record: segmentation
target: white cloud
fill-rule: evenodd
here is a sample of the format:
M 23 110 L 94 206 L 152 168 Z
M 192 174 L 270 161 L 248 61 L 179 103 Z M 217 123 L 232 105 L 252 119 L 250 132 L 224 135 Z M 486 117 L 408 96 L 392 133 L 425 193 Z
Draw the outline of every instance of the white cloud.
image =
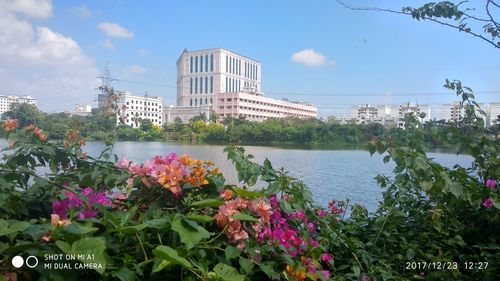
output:
M 302 64 L 307 66 L 314 67 L 323 65 L 326 61 L 326 57 L 322 54 L 317 52 L 312 49 L 305 49 L 300 51 L 293 54 L 291 60 L 296 63 Z
M 87 6 L 84 2 L 82 5 L 75 7 L 69 9 L 70 12 L 74 14 L 76 14 L 81 18 L 83 19 L 88 18 L 92 16 L 92 12 Z
M 131 65 L 133 66 L 126 67 L 124 70 L 125 75 L 136 74 L 141 74 L 146 72 L 147 70 L 147 69 L 141 66 L 137 65 Z
M 111 51 L 116 49 L 115 48 L 115 47 L 110 39 L 105 39 L 107 40 L 103 41 L 100 43 L 101 47 L 105 48 L 106 49 Z
M 2 0 L 0 3 L 0 14 L 5 13 L 19 13 L 31 17 L 36 18 L 40 18 L 44 19 L 52 17 L 52 4 L 50 0 Z
M 98 24 L 98 28 L 107 35 L 112 37 L 127 38 L 132 38 L 134 37 L 134 33 L 117 24 L 113 23 L 105 22 L 103 22 Z
M 78 43 L 71 38 L 45 27 L 34 26 L 29 22 L 18 18 L 14 13 L 21 13 L 19 9 L 0 9 L 0 65 L 2 66 L 0 78 L 0 93 L 5 93 L 23 95 L 29 94 L 37 98 L 40 109 L 45 110 L 55 110 L 59 111 L 72 109 L 76 103 L 90 103 L 93 99 L 92 90 L 98 85 L 95 79 L 99 72 L 93 60 L 87 57 L 82 51 Z M 23 14 L 27 14 L 29 10 L 24 9 Z

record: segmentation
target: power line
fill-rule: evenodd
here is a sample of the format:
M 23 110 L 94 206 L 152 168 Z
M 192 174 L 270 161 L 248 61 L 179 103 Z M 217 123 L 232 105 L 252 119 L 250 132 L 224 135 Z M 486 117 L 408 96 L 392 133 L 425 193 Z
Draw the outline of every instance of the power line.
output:
M 422 96 L 445 95 L 449 95 L 453 92 L 416 92 L 408 93 L 398 92 L 394 93 L 390 92 L 370 93 L 365 93 L 355 92 L 357 93 L 338 92 L 335 90 L 314 90 L 316 91 L 293 92 L 288 92 L 274 91 L 264 92 L 264 94 L 269 95 L 296 95 L 319 96 Z M 185 87 L 159 83 L 136 81 L 116 78 L 113 80 L 122 82 L 136 84 L 153 86 L 169 88 L 177 88 L 182 89 Z M 492 90 L 490 91 L 475 91 L 474 94 L 500 94 L 500 90 Z M 329 93 L 317 93 L 319 92 L 331 92 Z

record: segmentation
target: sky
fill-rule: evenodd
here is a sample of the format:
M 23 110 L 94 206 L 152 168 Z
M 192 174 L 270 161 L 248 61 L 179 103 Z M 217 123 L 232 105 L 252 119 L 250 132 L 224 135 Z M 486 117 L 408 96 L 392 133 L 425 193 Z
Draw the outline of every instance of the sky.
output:
M 224 48 L 262 62 L 262 89 L 265 96 L 310 102 L 318 106 L 319 116 L 349 117 L 349 107 L 359 104 L 396 104 L 409 101 L 424 104 L 441 104 L 457 100 L 452 93 L 443 88 L 445 79 L 458 79 L 476 91 L 477 101 L 486 103 L 500 101 L 500 61 L 499 50 L 480 40 L 443 26 L 428 22 L 419 22 L 407 16 L 378 12 L 348 10 L 332 0 L 305 1 L 140 1 L 102 0 L 98 1 L 0 0 L 0 94 L 33 95 L 42 111 L 53 112 L 73 110 L 76 104 L 96 104 L 97 88 L 101 82 L 97 77 L 101 75 L 107 62 L 115 80 L 112 85 L 117 89 L 163 97 L 166 105 L 175 104 L 176 61 L 184 48 L 191 50 L 214 48 Z M 345 0 L 344 2 L 357 7 L 374 6 L 399 10 L 404 6 L 417 6 L 430 1 L 377 1 Z M 479 4 L 483 1 L 471 1 L 465 5 Z M 498 8 L 492 14 L 500 16 Z

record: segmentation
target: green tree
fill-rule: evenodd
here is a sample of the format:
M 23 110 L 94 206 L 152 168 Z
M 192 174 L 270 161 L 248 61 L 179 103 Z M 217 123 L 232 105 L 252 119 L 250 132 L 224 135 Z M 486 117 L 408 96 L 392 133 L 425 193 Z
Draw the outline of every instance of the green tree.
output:
M 35 125 L 39 125 L 43 120 L 45 116 L 44 113 L 40 112 L 36 106 L 30 104 L 24 103 L 16 103 L 11 105 L 11 109 L 3 114 L 2 115 L 2 119 L 17 119 L 20 126 L 26 126 L 31 124 Z

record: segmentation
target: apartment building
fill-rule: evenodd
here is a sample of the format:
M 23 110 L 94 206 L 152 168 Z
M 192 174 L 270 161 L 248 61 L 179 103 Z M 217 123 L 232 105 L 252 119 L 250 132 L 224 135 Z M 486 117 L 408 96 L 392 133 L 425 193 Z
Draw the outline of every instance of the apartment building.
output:
M 121 124 L 120 119 L 122 119 L 125 124 L 135 128 L 140 127 L 141 121 L 146 119 L 151 121 L 155 125 L 162 126 L 163 122 L 163 97 L 144 95 L 137 95 L 124 91 L 115 91 L 118 93 L 116 102 L 118 111 L 117 114 L 117 124 Z M 98 108 L 106 108 L 110 105 L 109 100 L 104 94 L 100 94 L 98 98 Z
M 34 98 L 28 95 L 24 96 L 10 95 L 0 95 L 0 116 L 4 113 L 10 110 L 12 105 L 18 103 L 25 103 L 30 104 L 36 106 L 38 101 Z

